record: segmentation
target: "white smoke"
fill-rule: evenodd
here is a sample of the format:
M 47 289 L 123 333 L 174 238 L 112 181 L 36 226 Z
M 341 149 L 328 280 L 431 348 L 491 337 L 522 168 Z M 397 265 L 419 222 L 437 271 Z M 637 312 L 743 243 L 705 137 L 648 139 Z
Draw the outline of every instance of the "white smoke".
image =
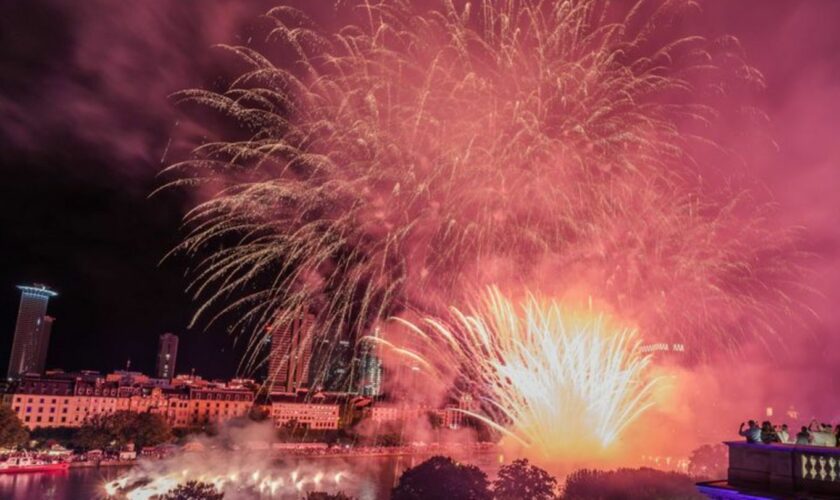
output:
M 212 484 L 230 500 L 261 498 L 301 498 L 309 491 L 355 491 L 359 487 L 356 480 L 360 475 L 350 472 L 350 466 L 345 460 L 325 459 L 297 460 L 292 463 L 280 462 L 271 446 L 277 441 L 272 422 L 239 422 L 223 426 L 217 436 L 194 437 L 173 456 L 163 459 L 140 459 L 137 465 L 123 476 L 105 485 L 106 494 L 136 500 L 150 499 L 188 481 L 197 481 Z

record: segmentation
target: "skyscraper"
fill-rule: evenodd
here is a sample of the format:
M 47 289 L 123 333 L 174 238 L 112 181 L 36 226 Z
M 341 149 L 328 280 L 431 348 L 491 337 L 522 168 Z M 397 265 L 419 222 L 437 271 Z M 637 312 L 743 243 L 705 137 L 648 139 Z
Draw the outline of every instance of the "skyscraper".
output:
M 21 298 L 12 347 L 8 371 L 8 379 L 15 379 L 26 373 L 43 373 L 45 364 L 51 330 L 54 319 L 46 315 L 49 298 L 57 296 L 56 292 L 41 284 L 36 284 L 31 286 L 17 286 L 21 293 Z
M 270 328 L 271 340 L 268 380 L 271 391 L 293 392 L 308 387 L 314 329 L 315 320 L 312 314 L 301 312 L 297 317 L 288 322 L 274 325 Z
M 360 342 L 360 385 L 359 389 L 362 395 L 373 397 L 381 395 L 381 362 L 378 356 L 377 350 L 378 346 L 375 340 L 379 338 L 379 330 L 377 327 L 371 336 L 362 338 Z
M 164 333 L 159 338 L 156 372 L 157 378 L 170 379 L 174 377 L 178 345 L 178 337 L 171 333 Z

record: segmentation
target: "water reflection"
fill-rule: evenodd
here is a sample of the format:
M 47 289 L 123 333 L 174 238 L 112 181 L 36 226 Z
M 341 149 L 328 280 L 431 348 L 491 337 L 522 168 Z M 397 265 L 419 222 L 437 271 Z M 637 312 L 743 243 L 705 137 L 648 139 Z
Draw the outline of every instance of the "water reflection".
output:
M 103 484 L 118 478 L 126 472 L 125 468 L 113 467 L 72 469 L 68 472 L 54 473 L 19 474 L 0 474 L 0 499 L 37 499 L 68 500 L 105 498 Z M 359 457 L 352 460 L 342 456 L 341 460 L 352 463 L 356 474 L 361 480 L 357 482 L 356 491 L 345 491 L 360 500 L 387 499 L 392 488 L 404 470 L 417 465 L 430 457 L 426 455 L 406 455 L 394 457 Z M 498 465 L 493 454 L 481 454 L 469 458 L 457 457 L 458 459 L 478 465 L 490 475 L 494 474 Z M 326 461 L 335 459 L 325 457 L 310 459 L 290 458 L 277 462 L 288 464 L 300 464 L 310 461 Z

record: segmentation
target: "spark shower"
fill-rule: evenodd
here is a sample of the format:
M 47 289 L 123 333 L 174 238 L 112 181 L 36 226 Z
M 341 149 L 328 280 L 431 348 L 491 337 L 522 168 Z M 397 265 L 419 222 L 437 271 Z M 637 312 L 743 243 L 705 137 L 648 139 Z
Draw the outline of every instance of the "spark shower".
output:
M 744 61 L 735 39 L 710 39 L 676 29 L 699 8 L 692 0 L 642 1 L 626 6 L 604 0 L 439 2 L 421 7 L 412 2 L 360 2 L 338 5 L 347 24 L 327 30 L 293 8 L 279 7 L 267 12 L 269 52 L 242 46 L 224 46 L 245 68 L 223 91 L 185 90 L 174 97 L 189 109 L 199 108 L 219 125 L 188 159 L 166 168 L 167 186 L 188 186 L 196 203 L 186 217 L 187 235 L 177 250 L 197 259 L 192 290 L 200 302 L 195 321 L 228 321 L 233 332 L 251 339 L 246 366 L 259 365 L 264 328 L 305 307 L 316 314 L 321 334 L 362 338 L 375 324 L 410 311 L 434 318 L 466 319 L 457 313 L 484 287 L 493 286 L 511 295 L 527 289 L 551 299 L 549 327 L 538 330 L 546 342 L 563 342 L 563 303 L 590 297 L 600 313 L 636 328 L 640 339 L 685 343 L 700 358 L 717 351 L 737 352 L 744 339 L 773 340 L 784 317 L 796 308 L 783 289 L 793 274 L 791 235 L 766 224 L 761 209 L 744 202 L 746 192 L 703 181 L 718 130 L 731 94 L 763 85 L 761 75 Z M 622 333 L 606 346 L 581 335 L 578 350 L 615 349 L 619 359 L 641 362 Z M 568 370 L 577 367 L 528 363 L 523 370 Z M 487 375 L 466 368 L 461 375 L 485 383 Z M 437 332 L 446 335 L 476 335 L 470 327 Z M 494 369 L 511 368 L 514 360 L 497 358 Z M 531 394 L 512 394 L 533 411 Z M 760 117 L 759 111 L 741 105 L 738 109 Z M 532 330 L 506 329 L 505 336 Z

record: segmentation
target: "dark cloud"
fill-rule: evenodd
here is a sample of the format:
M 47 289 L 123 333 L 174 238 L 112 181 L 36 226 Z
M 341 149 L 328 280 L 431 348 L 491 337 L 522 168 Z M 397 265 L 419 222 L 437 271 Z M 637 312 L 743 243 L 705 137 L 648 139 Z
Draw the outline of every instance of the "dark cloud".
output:
M 209 48 L 215 43 L 246 43 L 250 27 L 263 8 L 259 5 L 224 0 L 171 2 L 115 2 L 94 0 L 89 2 L 9 2 L 2 13 L 0 56 L 6 62 L 0 83 L 3 93 L 0 99 L 0 133 L 17 148 L 37 152 L 59 140 L 68 141 L 61 145 L 83 148 L 106 161 L 109 175 L 147 176 L 157 172 L 178 117 L 168 97 L 171 93 L 186 87 L 211 85 L 220 72 L 218 54 Z

